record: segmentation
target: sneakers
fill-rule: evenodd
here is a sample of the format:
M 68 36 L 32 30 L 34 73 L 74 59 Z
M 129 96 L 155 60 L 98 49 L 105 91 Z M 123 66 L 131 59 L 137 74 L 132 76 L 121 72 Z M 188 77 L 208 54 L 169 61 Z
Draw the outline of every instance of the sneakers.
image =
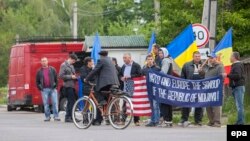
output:
M 105 123 L 106 125 L 110 125 L 110 121 L 107 119 L 106 118 Z
M 206 125 L 209 126 L 213 126 L 215 124 L 210 122 Z
M 58 117 L 56 117 L 55 116 L 54 121 L 60 121 L 62 120 Z
M 195 125 L 198 126 L 202 126 L 202 122 L 195 122 Z
M 45 119 L 44 122 L 49 122 L 51 118 L 49 117 Z
M 94 126 L 100 126 L 102 124 L 100 122 L 96 121 L 91 124 Z
M 186 127 L 189 126 L 191 123 L 189 121 L 182 121 L 177 124 L 180 126 Z
M 135 126 L 140 126 L 140 123 L 139 122 L 135 122 Z
M 215 123 L 211 126 L 214 127 L 221 127 L 221 124 L 217 123 Z
M 66 118 L 65 121 L 65 122 L 69 122 L 70 123 L 74 121 L 70 118 Z
M 145 125 L 147 127 L 155 127 L 156 125 L 156 123 L 151 122 Z
M 159 127 L 164 128 L 168 127 L 172 127 L 173 125 L 172 121 L 163 121 L 160 125 L 160 123 L 156 126 Z
M 165 122 L 165 127 L 172 127 L 173 125 L 172 121 L 165 121 L 164 124 Z
M 60 121 L 62 120 L 58 117 L 56 117 L 55 116 L 54 121 Z M 51 117 L 47 118 L 43 121 L 45 122 L 49 122 L 51 118 L 49 118 Z

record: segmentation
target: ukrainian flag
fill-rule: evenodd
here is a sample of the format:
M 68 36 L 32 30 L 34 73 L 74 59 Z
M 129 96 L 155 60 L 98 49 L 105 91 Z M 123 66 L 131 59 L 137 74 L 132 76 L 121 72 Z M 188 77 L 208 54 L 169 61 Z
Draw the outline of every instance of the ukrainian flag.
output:
M 170 55 L 174 60 L 179 67 L 182 68 L 185 63 L 192 60 L 193 58 L 193 52 L 198 50 L 194 35 L 191 23 L 187 28 L 174 39 L 167 47 L 167 49 Z
M 215 48 L 213 52 L 217 55 L 218 60 L 223 63 L 224 67 L 226 73 L 229 73 L 231 68 L 231 64 L 230 59 L 232 52 L 232 28 L 230 28 L 224 36 L 219 43 Z M 224 81 L 225 84 L 228 84 L 230 80 L 226 79 Z

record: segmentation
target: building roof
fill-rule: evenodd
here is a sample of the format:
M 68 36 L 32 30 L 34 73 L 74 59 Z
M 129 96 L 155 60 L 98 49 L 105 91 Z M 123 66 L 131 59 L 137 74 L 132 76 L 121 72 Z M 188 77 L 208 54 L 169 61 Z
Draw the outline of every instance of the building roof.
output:
M 143 36 L 140 36 L 135 35 L 131 36 L 99 36 L 100 42 L 102 48 L 144 48 L 148 48 L 148 45 L 146 41 Z M 85 36 L 85 46 L 88 48 L 92 48 L 94 41 L 95 36 Z
M 250 64 L 250 57 L 248 57 L 241 60 L 244 64 Z

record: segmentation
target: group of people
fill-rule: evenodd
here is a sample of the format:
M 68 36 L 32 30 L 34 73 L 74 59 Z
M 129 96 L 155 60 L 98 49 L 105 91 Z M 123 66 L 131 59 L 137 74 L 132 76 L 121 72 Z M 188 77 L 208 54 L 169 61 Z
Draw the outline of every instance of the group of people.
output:
M 84 85 L 83 95 L 89 95 L 91 87 L 89 82 L 95 83 L 95 95 L 100 106 L 107 104 L 107 96 L 102 94 L 101 92 L 110 90 L 111 87 L 115 86 L 126 92 L 132 96 L 133 94 L 133 78 L 144 75 L 146 76 L 149 70 L 159 71 L 165 74 L 172 75 L 183 78 L 183 79 L 196 80 L 213 77 L 221 75 L 225 78 L 228 77 L 230 81 L 230 85 L 236 105 L 238 113 L 238 118 L 235 124 L 239 125 L 244 124 L 244 107 L 243 105 L 245 88 L 244 86 L 245 82 L 244 75 L 244 65 L 239 61 L 240 57 L 239 52 L 233 52 L 230 59 L 232 63 L 231 71 L 228 75 L 224 71 L 224 66 L 218 60 L 216 54 L 210 54 L 207 61 L 202 62 L 200 52 L 196 51 L 193 54 L 193 60 L 184 64 L 184 65 L 179 76 L 173 69 L 173 62 L 166 48 L 161 48 L 156 44 L 154 43 L 152 53 L 147 55 L 145 64 L 142 68 L 139 64 L 132 60 L 132 57 L 130 53 L 125 53 L 123 56 L 124 63 L 122 67 L 118 66 L 116 58 L 108 57 L 108 52 L 103 50 L 104 51 L 99 52 L 100 58 L 94 66 L 93 59 L 87 56 L 83 61 L 83 65 L 80 69 L 80 77 Z M 50 112 L 48 100 L 51 96 L 54 118 L 55 121 L 60 121 L 58 114 L 58 100 L 56 88 L 58 83 L 55 68 L 48 65 L 48 60 L 44 56 L 41 60 L 42 67 L 38 70 L 36 78 L 37 87 L 41 91 L 44 105 L 45 115 L 45 121 L 51 121 Z M 64 86 L 68 101 L 66 111 L 65 122 L 72 122 L 72 109 L 76 99 L 75 88 L 75 83 L 77 76 L 73 65 L 78 59 L 75 54 L 70 54 L 68 59 L 60 65 L 59 78 L 63 80 L 63 86 Z M 172 105 L 157 102 L 157 100 L 149 99 L 152 111 L 150 122 L 145 126 L 150 127 L 160 126 L 158 127 L 170 127 L 173 125 L 172 120 L 173 118 Z M 217 106 L 215 107 L 206 107 L 207 114 L 209 121 L 208 126 L 221 127 L 221 106 Z M 187 126 L 190 124 L 189 120 L 190 108 L 183 107 L 181 111 L 181 120 L 178 124 L 182 126 Z M 202 125 L 203 111 L 204 108 L 200 107 L 196 107 L 194 111 L 194 124 L 201 126 Z M 103 119 L 99 110 L 97 113 L 97 117 L 92 124 L 95 125 L 101 125 Z M 136 126 L 140 126 L 140 118 L 136 116 L 134 118 L 134 123 Z

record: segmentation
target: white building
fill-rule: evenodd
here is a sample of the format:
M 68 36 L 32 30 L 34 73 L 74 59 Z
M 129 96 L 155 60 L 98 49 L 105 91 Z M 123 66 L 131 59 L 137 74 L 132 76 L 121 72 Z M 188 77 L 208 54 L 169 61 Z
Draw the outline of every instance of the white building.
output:
M 103 50 L 107 50 L 109 52 L 109 56 L 111 57 L 115 57 L 117 59 L 119 67 L 120 65 L 121 67 L 124 63 L 123 62 L 123 54 L 126 53 L 131 53 L 132 59 L 136 62 L 140 64 L 142 66 L 144 65 L 146 56 L 147 54 L 148 44 L 144 38 L 143 36 L 139 36 L 135 35 L 137 36 L 99 36 L 101 47 Z M 95 36 L 85 36 L 85 45 L 87 49 L 87 52 L 91 52 L 91 51 L 94 41 Z

